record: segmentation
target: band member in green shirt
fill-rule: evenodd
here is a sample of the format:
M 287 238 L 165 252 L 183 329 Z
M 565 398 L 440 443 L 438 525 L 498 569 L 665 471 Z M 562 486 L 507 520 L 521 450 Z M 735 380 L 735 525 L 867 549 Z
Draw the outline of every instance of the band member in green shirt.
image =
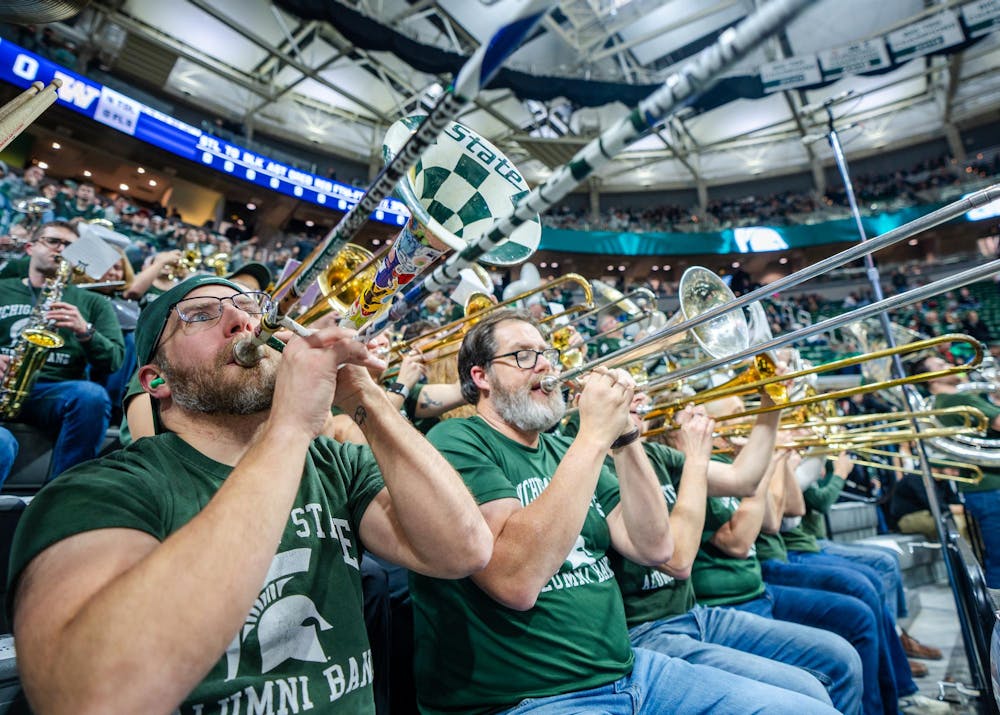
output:
M 361 611 L 360 562 L 366 550 L 430 577 L 460 578 L 485 566 L 493 547 L 488 526 L 456 473 L 399 414 L 364 368 L 385 368 L 352 331 L 338 328 L 333 315 L 316 322 L 312 336 L 291 338 L 281 355 L 269 349 L 258 364 L 244 368 L 233 360 L 234 344 L 254 333 L 265 298 L 223 278 L 199 275 L 166 292 L 141 315 L 136 330 L 139 381 L 157 404 L 165 433 L 137 440 L 129 448 L 69 471 L 41 491 L 22 516 L 12 551 L 9 592 L 22 682 L 35 712 L 170 712 L 202 715 L 250 711 L 373 713 L 372 660 Z M 372 447 L 341 444 L 319 436 L 334 403 L 353 417 Z
M 559 390 L 548 393 L 541 388 L 542 379 L 555 373 L 559 357 L 526 314 L 503 310 L 481 320 L 465 336 L 459 355 L 459 375 L 464 395 L 478 409 L 475 416 L 441 422 L 427 437 L 460 472 L 494 533 L 493 557 L 485 569 L 465 579 L 449 581 L 416 576 L 411 579 L 416 642 L 415 677 L 420 708 L 423 713 L 566 712 L 634 713 L 807 712 L 823 705 L 810 697 L 630 646 L 623 603 L 607 558 L 610 547 L 640 565 L 666 563 L 674 551 L 667 506 L 629 410 L 635 385 L 626 371 L 596 368 L 579 395 L 580 427 L 575 440 L 545 432 L 561 419 L 566 405 Z M 617 478 L 603 462 L 610 448 Z

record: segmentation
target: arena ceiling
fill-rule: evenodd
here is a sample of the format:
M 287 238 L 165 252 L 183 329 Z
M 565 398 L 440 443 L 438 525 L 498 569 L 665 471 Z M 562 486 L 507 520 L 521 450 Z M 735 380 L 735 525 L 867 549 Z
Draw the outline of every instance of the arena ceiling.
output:
M 248 128 L 316 145 L 337 155 L 369 163 L 388 125 L 434 97 L 451 78 L 417 71 L 390 52 L 366 49 L 350 41 L 329 23 L 289 13 L 290 0 L 99 0 L 91 4 L 76 29 L 82 41 L 93 44 L 105 64 Z M 685 111 L 634 145 L 601 173 L 602 190 L 692 187 L 700 181 L 710 185 L 805 170 L 831 160 L 829 146 L 821 139 L 823 114 L 803 112 L 803 107 L 851 90 L 854 94 L 834 107 L 848 156 L 861 157 L 896 146 L 947 136 L 946 127 L 961 127 L 997 117 L 1000 95 L 1000 32 L 995 32 L 953 54 L 919 57 L 879 76 L 847 76 L 818 90 L 783 90 L 758 99 L 739 99 L 706 111 Z M 505 66 L 534 75 L 571 77 L 629 84 L 661 83 L 695 51 L 752 10 L 760 0 L 563 0 Z M 486 90 L 461 119 L 503 148 L 531 182 L 537 182 L 627 110 L 620 102 L 587 108 L 557 98 L 546 102 L 519 99 L 508 89 Z M 726 74 L 755 76 L 760 64 L 823 51 L 882 36 L 948 8 L 958 10 L 963 3 L 956 0 L 821 0 Z M 354 10 L 413 41 L 468 56 L 517 5 L 519 0 L 329 0 L 327 5 Z

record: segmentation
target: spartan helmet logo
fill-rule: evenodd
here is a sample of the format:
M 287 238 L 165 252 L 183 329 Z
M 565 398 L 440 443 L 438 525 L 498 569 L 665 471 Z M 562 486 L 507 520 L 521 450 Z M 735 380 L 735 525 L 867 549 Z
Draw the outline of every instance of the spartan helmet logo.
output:
M 311 599 L 299 594 L 282 595 L 285 587 L 296 574 L 308 572 L 311 553 L 310 549 L 297 549 L 275 555 L 262 589 L 242 628 L 226 651 L 227 673 L 226 680 L 233 680 L 238 674 L 243 643 L 256 627 L 261 655 L 261 673 L 267 673 L 290 659 L 325 663 L 326 657 L 319 640 L 318 632 L 329 630 L 333 626 L 322 618 Z
M 580 534 L 577 538 L 570 552 L 567 557 L 566 562 L 570 564 L 570 569 L 575 570 L 585 565 L 592 565 L 596 563 L 596 559 L 592 553 L 586 549 L 583 537 Z
M 317 630 L 328 630 L 333 627 L 321 617 L 312 601 L 307 597 L 300 595 L 292 595 L 273 602 L 262 615 L 258 624 L 258 637 L 261 651 L 262 673 L 267 673 L 288 659 L 325 663 L 326 657 L 319 642 Z

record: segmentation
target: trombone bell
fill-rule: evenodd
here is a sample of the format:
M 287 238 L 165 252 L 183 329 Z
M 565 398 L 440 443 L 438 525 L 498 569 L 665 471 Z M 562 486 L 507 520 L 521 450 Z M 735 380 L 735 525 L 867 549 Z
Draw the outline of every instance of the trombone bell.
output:
M 674 353 L 697 346 L 713 358 L 721 358 L 746 349 L 749 345 L 749 330 L 747 322 L 741 311 L 730 311 L 710 321 L 678 335 L 672 337 L 662 343 L 662 347 Z M 694 266 L 687 269 L 682 276 L 678 290 L 680 308 L 663 328 L 666 329 L 698 316 L 711 309 L 734 300 L 735 296 L 726 284 L 714 273 L 706 268 Z
M 358 269 L 372 260 L 372 252 L 355 244 L 346 244 L 337 254 L 332 262 L 318 279 L 320 290 L 330 308 L 345 315 L 357 298 L 373 281 L 376 269 L 374 264 L 357 274 Z

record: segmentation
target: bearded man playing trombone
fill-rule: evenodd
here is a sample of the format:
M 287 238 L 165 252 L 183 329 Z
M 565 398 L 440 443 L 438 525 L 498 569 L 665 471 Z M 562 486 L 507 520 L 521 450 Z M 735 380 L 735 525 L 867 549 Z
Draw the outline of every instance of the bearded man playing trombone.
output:
M 431 429 L 428 438 L 456 468 L 474 495 L 494 535 L 493 557 L 484 569 L 462 580 L 443 580 L 416 575 L 411 578 L 416 643 L 415 678 L 421 712 L 518 713 L 681 714 L 719 712 L 803 713 L 824 707 L 810 697 L 630 645 L 623 603 L 606 553 L 612 548 L 639 564 L 654 565 L 669 561 L 674 547 L 665 498 L 639 439 L 639 428 L 629 413 L 635 386 L 628 372 L 597 367 L 589 376 L 579 398 L 580 429 L 575 439 L 544 432 L 561 420 L 566 405 L 558 389 L 547 393 L 541 385 L 557 368 L 559 351 L 549 346 L 528 314 L 502 309 L 481 320 L 465 336 L 459 354 L 459 377 L 466 400 L 476 405 L 476 416 L 445 421 Z M 604 460 L 610 448 L 617 479 Z
M 233 344 L 254 332 L 264 299 L 222 278 L 199 275 L 171 289 L 142 314 L 136 330 L 139 380 L 158 405 L 163 432 L 102 460 L 81 465 L 41 491 L 22 517 L 12 553 L 13 619 L 23 685 L 35 710 L 50 713 L 217 713 L 239 711 L 241 701 L 252 711 L 373 713 L 371 656 L 362 618 L 359 563 L 365 549 L 428 576 L 457 579 L 479 569 L 488 561 L 492 542 L 487 526 L 457 474 L 394 409 L 365 367 L 384 367 L 351 332 L 324 321 L 310 337 L 290 339 L 281 357 L 273 351 L 250 369 L 233 360 Z M 341 444 L 319 437 L 333 403 L 352 416 L 373 447 Z

